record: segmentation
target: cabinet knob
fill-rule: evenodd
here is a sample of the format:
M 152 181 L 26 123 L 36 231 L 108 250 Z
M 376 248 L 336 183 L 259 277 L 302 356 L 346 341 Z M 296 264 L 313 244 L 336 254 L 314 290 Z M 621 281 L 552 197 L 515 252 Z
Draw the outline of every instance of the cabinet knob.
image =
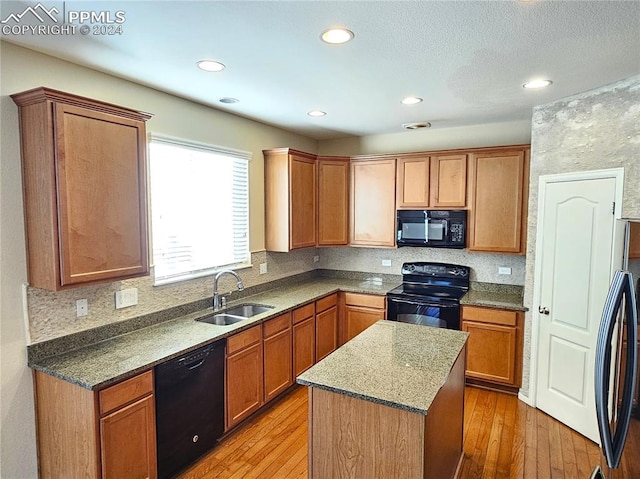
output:
M 548 308 L 540 306 L 539 305 L 538 311 L 539 309 L 539 313 L 547 315 L 549 315 L 550 312 Z
M 192 439 L 192 442 L 195 443 L 199 440 L 199 436 L 198 435 L 194 435 Z

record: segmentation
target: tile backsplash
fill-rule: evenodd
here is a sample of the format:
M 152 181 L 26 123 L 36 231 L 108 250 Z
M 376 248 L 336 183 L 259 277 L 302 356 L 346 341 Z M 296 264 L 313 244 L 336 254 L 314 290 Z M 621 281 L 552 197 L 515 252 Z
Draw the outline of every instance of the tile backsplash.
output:
M 27 287 L 27 298 L 29 322 L 30 343 L 36 343 L 134 318 L 212 297 L 213 280 L 211 276 L 155 287 L 151 276 L 56 292 Z M 409 261 L 435 261 L 466 265 L 472 268 L 471 281 L 481 282 L 522 285 L 524 281 L 524 257 L 515 255 L 472 253 L 462 250 L 423 248 L 309 248 L 286 253 L 258 252 L 252 253 L 252 267 L 237 271 L 247 288 L 320 268 L 328 270 L 366 272 L 381 275 L 400 275 L 402 263 Z M 115 310 L 115 292 L 128 288 L 138 288 L 138 305 Z M 236 281 L 231 275 L 220 278 L 219 291 L 225 294 L 236 289 Z M 88 316 L 76 317 L 76 303 L 77 299 L 88 299 Z M 498 275 L 498 266 L 512 269 L 510 275 Z M 259 264 L 267 262 L 267 274 L 259 274 Z M 391 261 L 390 266 L 382 266 L 382 260 Z M 314 256 L 319 256 L 319 262 L 314 262 Z M 238 293 L 231 293 L 230 300 Z

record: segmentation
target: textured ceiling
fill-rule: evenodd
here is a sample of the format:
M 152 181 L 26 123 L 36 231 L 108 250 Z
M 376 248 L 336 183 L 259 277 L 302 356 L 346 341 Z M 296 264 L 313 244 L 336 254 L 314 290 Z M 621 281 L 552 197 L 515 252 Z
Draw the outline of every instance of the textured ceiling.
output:
M 435 128 L 529 119 L 533 106 L 640 74 L 640 1 L 338 1 L 145 1 L 43 2 L 43 6 L 79 10 L 125 11 L 126 17 L 121 36 L 79 35 L 67 36 L 3 35 L 2 39 L 233 113 L 321 139 L 399 132 L 403 123 L 429 120 Z M 356 33 L 353 41 L 344 45 L 326 45 L 318 39 L 321 31 L 332 26 L 344 26 Z M 208 57 L 228 66 L 222 73 L 206 73 L 195 68 L 195 61 Z M 552 87 L 536 91 L 524 90 L 521 85 L 530 78 L 548 78 L 554 81 Z M 12 12 L 20 12 L 33 2 L 1 2 L 3 20 Z M 414 106 L 400 105 L 400 100 L 412 94 L 426 100 Z M 220 97 L 237 97 L 241 102 L 227 106 L 217 102 Z M 323 118 L 311 118 L 305 114 L 315 108 L 329 113 Z

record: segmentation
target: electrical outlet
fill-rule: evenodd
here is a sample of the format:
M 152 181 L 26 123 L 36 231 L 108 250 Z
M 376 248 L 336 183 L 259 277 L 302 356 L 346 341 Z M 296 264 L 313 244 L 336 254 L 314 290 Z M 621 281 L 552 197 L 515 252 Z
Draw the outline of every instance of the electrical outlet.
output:
M 259 274 L 266 274 L 268 270 L 267 268 L 267 264 L 265 261 L 264 263 L 260 263 L 259 268 Z
M 83 317 L 88 315 L 88 300 L 86 299 L 80 299 L 76 301 L 76 311 L 77 317 Z
M 512 271 L 513 270 L 509 267 L 499 267 L 498 270 L 498 274 L 501 275 L 511 275 Z
M 387 259 L 383 259 L 382 262 L 382 266 L 385 267 L 390 267 L 392 265 L 392 261 Z
M 320 258 L 318 255 L 317 255 L 313 257 L 313 262 L 315 263 L 319 262 Z
M 115 292 L 115 305 L 116 309 L 119 309 L 136 305 L 138 304 L 138 292 L 137 288 L 129 288 Z

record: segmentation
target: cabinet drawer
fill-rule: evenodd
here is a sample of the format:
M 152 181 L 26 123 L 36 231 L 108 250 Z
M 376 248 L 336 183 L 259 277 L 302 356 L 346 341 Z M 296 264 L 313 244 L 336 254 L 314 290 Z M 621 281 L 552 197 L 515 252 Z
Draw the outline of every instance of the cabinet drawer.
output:
M 265 339 L 270 337 L 280 332 L 290 328 L 291 322 L 291 316 L 290 312 L 270 320 L 263 322 L 263 334 Z
M 345 293 L 345 303 L 349 305 L 366 307 L 380 309 L 385 309 L 385 296 L 363 294 L 353 293 Z
M 485 323 L 498 324 L 509 326 L 516 326 L 517 322 L 517 312 L 508 310 L 499 310 L 487 308 L 468 306 L 463 306 L 462 311 L 462 319 L 467 320 Z
M 315 312 L 315 307 L 314 303 L 311 303 L 296 309 L 293 312 L 293 323 L 296 324 L 310 317 L 314 316 Z
M 153 372 L 150 370 L 146 372 L 107 388 L 99 392 L 100 415 L 104 415 L 124 405 L 149 394 L 153 393 Z
M 316 312 L 319 313 L 324 311 L 328 309 L 337 304 L 337 293 L 335 293 L 320 299 L 316 301 Z
M 242 332 L 229 337 L 227 340 L 227 355 L 234 353 L 261 341 L 261 325 L 256 326 Z

